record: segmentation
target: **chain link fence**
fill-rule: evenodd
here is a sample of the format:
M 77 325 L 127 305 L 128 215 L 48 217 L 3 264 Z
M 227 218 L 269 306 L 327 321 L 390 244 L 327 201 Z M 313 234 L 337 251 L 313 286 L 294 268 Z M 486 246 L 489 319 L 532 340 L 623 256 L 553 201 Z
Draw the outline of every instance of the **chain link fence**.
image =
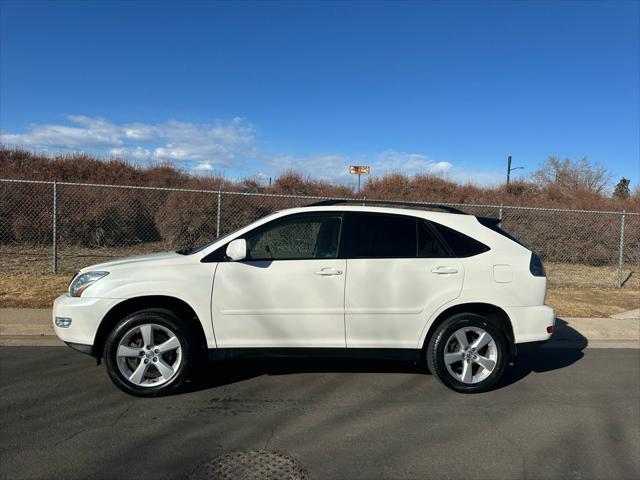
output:
M 276 210 L 304 205 L 332 198 L 201 190 L 0 179 L 0 273 L 67 274 L 85 266 L 114 258 L 203 244 Z M 566 287 L 621 287 L 640 288 L 640 213 L 551 209 L 494 205 L 449 204 L 474 215 L 501 218 L 503 227 L 543 258 L 551 286 Z

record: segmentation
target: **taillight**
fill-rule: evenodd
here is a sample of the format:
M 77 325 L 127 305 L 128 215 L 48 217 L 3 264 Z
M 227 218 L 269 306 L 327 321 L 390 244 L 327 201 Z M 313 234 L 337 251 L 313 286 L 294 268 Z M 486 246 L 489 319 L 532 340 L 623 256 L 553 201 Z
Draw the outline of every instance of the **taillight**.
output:
M 544 268 L 541 260 L 539 256 L 532 252 L 530 262 L 529 268 L 532 275 L 539 277 L 544 277 L 546 276 Z

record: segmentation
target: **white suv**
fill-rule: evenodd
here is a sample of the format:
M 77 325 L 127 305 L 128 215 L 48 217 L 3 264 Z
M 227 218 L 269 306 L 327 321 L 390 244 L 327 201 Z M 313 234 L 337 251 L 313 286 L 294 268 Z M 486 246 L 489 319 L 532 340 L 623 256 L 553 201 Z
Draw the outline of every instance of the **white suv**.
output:
M 56 334 L 72 348 L 105 360 L 109 376 L 119 388 L 134 395 L 153 396 L 168 393 L 183 384 L 193 366 L 208 359 L 250 354 L 305 355 L 355 355 L 398 356 L 415 361 L 426 360 L 429 370 L 444 384 L 459 392 L 481 392 L 495 386 L 510 356 L 551 338 L 555 319 L 554 310 L 544 304 L 547 282 L 540 258 L 499 228 L 497 219 L 479 218 L 459 212 L 445 213 L 415 209 L 324 203 L 276 212 L 199 248 L 121 259 L 85 268 L 73 277 L 68 292 L 56 299 L 52 315 Z

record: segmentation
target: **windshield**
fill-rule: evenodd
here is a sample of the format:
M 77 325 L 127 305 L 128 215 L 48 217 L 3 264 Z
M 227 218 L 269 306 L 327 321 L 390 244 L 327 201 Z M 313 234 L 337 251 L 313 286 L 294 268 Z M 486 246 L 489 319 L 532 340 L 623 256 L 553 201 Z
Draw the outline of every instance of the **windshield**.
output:
M 217 238 L 203 245 L 197 247 L 191 246 L 177 250 L 176 253 L 183 255 L 191 255 L 200 252 L 204 250 L 215 243 L 224 241 L 226 239 L 234 235 L 239 231 L 246 228 L 250 227 L 255 224 L 271 217 L 275 216 L 279 212 L 274 212 L 251 223 L 247 225 L 240 227 Z

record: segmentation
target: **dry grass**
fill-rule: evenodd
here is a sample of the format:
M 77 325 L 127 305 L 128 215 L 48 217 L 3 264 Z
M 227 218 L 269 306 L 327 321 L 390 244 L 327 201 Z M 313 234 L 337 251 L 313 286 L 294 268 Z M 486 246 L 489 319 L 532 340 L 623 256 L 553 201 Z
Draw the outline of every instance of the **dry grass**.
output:
M 0 274 L 0 308 L 50 308 L 55 298 L 66 291 L 70 279 L 69 275 L 17 274 L 6 274 Z
M 65 278 L 84 267 L 95 264 L 113 260 L 118 258 L 164 251 L 170 249 L 161 242 L 155 242 L 123 247 L 114 247 L 104 248 L 100 247 L 60 246 L 58 250 L 58 271 L 65 274 Z M 0 273 L 5 272 L 13 275 L 26 273 L 38 275 L 43 272 L 52 272 L 52 247 L 39 245 L 0 245 Z
M 555 288 L 576 287 L 598 288 L 607 289 L 615 286 L 617 280 L 618 270 L 617 266 L 593 266 L 578 264 L 545 262 L 544 265 L 549 281 L 550 286 Z M 621 279 L 625 288 L 640 288 L 640 266 L 627 263 L 623 266 Z
M 548 290 L 547 303 L 556 309 L 556 315 L 560 317 L 605 317 L 626 311 L 640 308 L 640 289 L 634 288 L 552 288 Z
M 613 314 L 633 309 L 640 308 L 640 289 L 627 287 L 622 289 L 608 288 L 550 288 L 547 297 L 547 303 L 554 307 L 558 316 L 563 317 L 607 317 Z M 66 291 L 70 275 L 16 274 L 1 274 L 0 279 L 0 308 L 49 308 L 56 297 Z

